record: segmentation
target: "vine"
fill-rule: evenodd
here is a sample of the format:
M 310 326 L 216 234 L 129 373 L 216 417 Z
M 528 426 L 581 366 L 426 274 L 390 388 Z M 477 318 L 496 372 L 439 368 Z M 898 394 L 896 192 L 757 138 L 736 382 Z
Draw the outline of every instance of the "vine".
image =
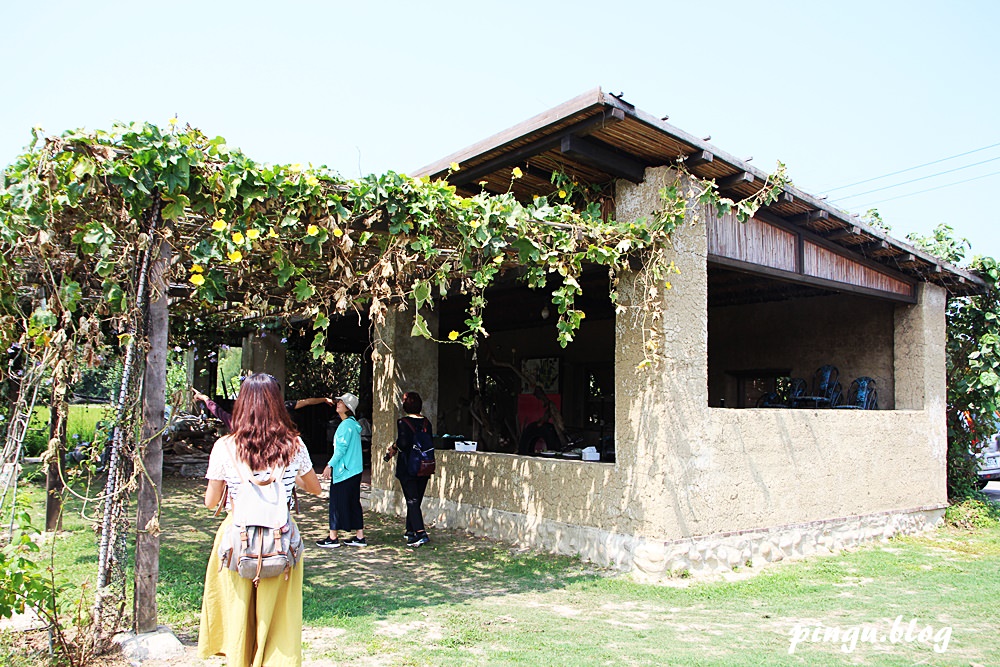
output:
M 529 288 L 542 289 L 553 276 L 557 285 L 552 292 L 558 344 L 569 345 L 587 314 L 577 306 L 584 266 L 601 265 L 611 276 L 611 297 L 619 314 L 628 310 L 618 295 L 619 277 L 640 265 L 640 293 L 632 306 L 647 336 L 643 366 L 654 363 L 662 343 L 657 328 L 662 291 L 675 267 L 667 258 L 671 235 L 678 226 L 697 222 L 697 211 L 706 205 L 744 220 L 775 199 L 786 181 L 782 164 L 757 195 L 740 203 L 721 197 L 715 183 L 690 176 L 679 159 L 673 181 L 660 192 L 660 208 L 645 220 L 613 220 L 610 194 L 559 172 L 552 175 L 552 193 L 522 203 L 511 193 L 462 196 L 447 181 L 416 178 L 393 172 L 350 180 L 325 167 L 259 164 L 218 137 L 211 138 L 172 119 L 166 130 L 151 124 L 116 125 L 109 131 L 74 131 L 50 138 L 35 130 L 30 148 L 4 171 L 0 191 L 0 345 L 20 345 L 30 363 L 38 363 L 44 351 L 65 365 L 71 382 L 82 366 L 95 366 L 106 356 L 145 349 L 140 286 L 145 257 L 165 240 L 172 247 L 170 278 L 174 337 L 190 340 L 216 335 L 230 322 L 244 318 L 307 316 L 315 333 L 309 349 L 313 358 L 326 358 L 326 332 L 334 317 L 365 312 L 377 326 L 392 306 L 413 311 L 412 335 L 434 338 L 422 313 L 455 292 L 470 296 L 462 331 L 451 331 L 440 339 L 473 348 L 487 334 L 483 321 L 487 291 L 505 271 L 516 268 Z M 135 438 L 140 413 L 132 405 L 117 417 L 116 432 Z M 141 443 L 115 441 L 114 451 L 141 452 Z M 510 183 L 523 174 L 514 166 Z M 133 488 L 134 478 L 117 488 Z

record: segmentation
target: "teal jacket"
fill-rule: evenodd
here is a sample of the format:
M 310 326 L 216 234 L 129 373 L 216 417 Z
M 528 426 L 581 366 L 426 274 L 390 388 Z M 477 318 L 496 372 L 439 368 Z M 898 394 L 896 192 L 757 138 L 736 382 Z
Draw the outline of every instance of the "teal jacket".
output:
M 333 454 L 328 464 L 331 468 L 332 483 L 339 483 L 363 472 L 361 437 L 361 426 L 354 417 L 348 417 L 339 424 L 334 437 L 333 445 L 334 449 Z

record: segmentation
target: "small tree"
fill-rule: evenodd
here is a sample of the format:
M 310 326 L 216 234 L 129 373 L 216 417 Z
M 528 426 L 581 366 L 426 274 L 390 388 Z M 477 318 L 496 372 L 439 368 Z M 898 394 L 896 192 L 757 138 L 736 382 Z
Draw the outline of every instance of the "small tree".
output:
M 947 331 L 947 366 L 948 492 L 951 499 L 962 499 L 976 492 L 976 462 L 972 454 L 979 451 L 989 436 L 997 430 L 1000 405 L 1000 291 L 997 284 L 1000 279 L 1000 270 L 994 257 L 974 256 L 969 263 L 970 268 L 978 272 L 986 282 L 986 292 L 975 296 L 950 298 L 946 309 Z M 967 239 L 956 237 L 951 227 L 941 223 L 930 237 L 910 235 L 909 240 L 946 261 L 956 264 L 964 262 L 966 251 L 972 248 Z

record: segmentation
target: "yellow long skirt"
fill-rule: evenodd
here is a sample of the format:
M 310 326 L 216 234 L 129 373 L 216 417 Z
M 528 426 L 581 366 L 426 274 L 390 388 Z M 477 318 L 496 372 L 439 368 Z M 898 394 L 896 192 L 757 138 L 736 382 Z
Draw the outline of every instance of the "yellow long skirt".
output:
M 302 559 L 292 570 L 287 581 L 281 576 L 262 579 L 255 590 L 252 581 L 227 568 L 219 571 L 220 560 L 218 554 L 221 539 L 232 518 L 228 516 L 217 532 L 206 573 L 198 646 L 198 656 L 203 659 L 216 655 L 226 655 L 228 667 L 301 667 L 302 591 L 304 563 Z

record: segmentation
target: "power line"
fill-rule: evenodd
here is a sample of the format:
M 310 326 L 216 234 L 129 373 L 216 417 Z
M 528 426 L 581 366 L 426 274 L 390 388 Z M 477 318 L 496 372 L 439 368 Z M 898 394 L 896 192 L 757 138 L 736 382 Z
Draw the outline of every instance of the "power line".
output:
M 935 164 L 971 154 L 999 146 L 1000 142 L 986 146 L 955 155 L 939 159 L 926 163 L 897 171 L 874 177 L 849 184 L 822 191 L 820 194 L 826 194 L 851 187 L 886 178 L 918 169 Z
M 925 176 L 894 184 L 877 188 L 863 192 L 849 195 L 829 201 L 841 201 L 889 189 L 939 176 L 995 161 L 1000 160 L 1000 155 L 986 160 L 939 172 Z
M 1000 175 L 1000 170 L 983 175 L 943 185 L 925 189 L 881 200 L 876 201 L 857 207 L 859 209 L 866 209 L 877 204 L 883 203 L 903 198 L 926 193 L 941 189 L 974 181 L 993 176 Z

